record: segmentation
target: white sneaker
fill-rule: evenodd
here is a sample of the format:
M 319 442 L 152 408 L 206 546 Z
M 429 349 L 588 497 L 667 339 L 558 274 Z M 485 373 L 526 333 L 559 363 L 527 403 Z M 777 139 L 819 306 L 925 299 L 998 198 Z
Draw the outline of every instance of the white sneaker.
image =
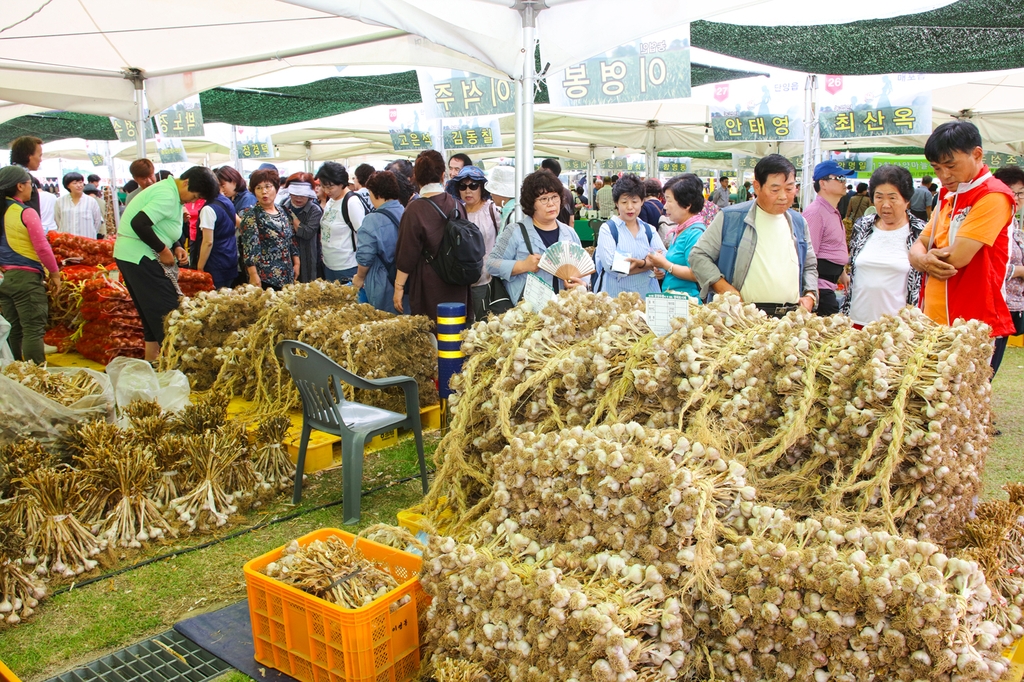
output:
M 44 344 L 44 354 L 48 355 L 57 353 L 59 349 L 53 345 Z

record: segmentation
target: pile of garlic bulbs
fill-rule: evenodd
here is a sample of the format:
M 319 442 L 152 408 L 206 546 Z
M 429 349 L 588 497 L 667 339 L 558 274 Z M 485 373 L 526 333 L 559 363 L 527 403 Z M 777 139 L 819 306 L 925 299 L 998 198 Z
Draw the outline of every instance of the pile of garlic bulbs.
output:
M 948 556 L 936 545 L 828 517 L 794 520 L 787 512 L 758 502 L 741 463 L 674 430 L 656 430 L 629 423 L 586 429 L 576 427 L 542 435 L 524 433 L 490 460 L 495 482 L 486 514 L 462 533 L 463 542 L 435 535 L 425 554 L 422 582 L 433 601 L 427 613 L 428 667 L 456 660 L 482 665 L 495 679 L 617 682 L 621 680 L 998 680 L 1009 665 L 1000 652 L 1024 631 L 1018 623 L 1003 625 L 987 617 L 1000 603 L 976 562 Z

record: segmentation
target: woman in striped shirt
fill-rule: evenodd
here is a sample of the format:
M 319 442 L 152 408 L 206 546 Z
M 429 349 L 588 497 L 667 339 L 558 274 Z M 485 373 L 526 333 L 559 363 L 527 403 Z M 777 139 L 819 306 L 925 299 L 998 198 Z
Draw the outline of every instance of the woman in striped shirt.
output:
M 70 193 L 61 197 L 57 202 L 55 209 L 55 221 L 60 232 L 68 233 L 83 237 L 95 239 L 103 232 L 103 217 L 98 203 L 92 198 L 84 194 L 85 179 L 80 173 L 72 172 L 65 175 L 62 182 L 63 186 Z

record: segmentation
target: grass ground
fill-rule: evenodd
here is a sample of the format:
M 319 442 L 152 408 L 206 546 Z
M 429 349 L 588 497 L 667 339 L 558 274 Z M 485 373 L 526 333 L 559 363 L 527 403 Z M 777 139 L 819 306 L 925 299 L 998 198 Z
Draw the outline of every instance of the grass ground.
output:
M 26 624 L 0 631 L 0 657 L 26 682 L 41 680 L 167 629 L 179 620 L 238 601 L 246 595 L 240 566 L 246 561 L 317 528 L 341 526 L 341 506 L 311 512 L 296 519 L 252 532 L 199 551 L 156 563 L 103 582 L 62 594 L 44 603 L 37 616 Z M 985 497 L 1001 496 L 1003 483 L 1024 479 L 1024 348 L 1009 348 L 993 387 L 993 406 L 997 427 L 1003 432 L 992 443 L 985 474 Z M 416 456 L 411 440 L 367 456 L 364 490 L 416 473 Z M 395 513 L 416 503 L 421 495 L 418 481 L 412 481 L 363 497 L 361 527 L 380 522 L 394 523 Z M 340 498 L 341 482 L 340 469 L 309 477 L 300 509 L 310 509 Z M 288 505 L 281 504 L 261 515 L 250 515 L 250 525 L 267 518 L 295 511 Z M 247 676 L 234 672 L 221 677 L 217 682 L 250 682 Z M 199 544 L 211 538 L 203 535 L 175 545 Z M 436 447 L 436 440 L 428 440 L 428 454 Z M 154 553 L 164 553 L 172 547 L 160 547 Z
M 264 520 L 306 509 L 315 510 L 294 519 L 256 530 L 197 551 L 147 565 L 122 575 L 56 596 L 45 601 L 34 618 L 22 625 L 0 629 L 0 658 L 25 682 L 43 680 L 169 628 L 177 621 L 245 599 L 245 585 L 241 567 L 248 560 L 280 546 L 297 537 L 323 527 L 342 527 L 342 505 L 316 510 L 318 506 L 341 499 L 342 480 L 340 468 L 308 476 L 301 503 L 297 508 L 283 502 L 262 513 L 250 513 L 246 525 L 252 526 Z M 413 441 L 409 439 L 389 449 L 367 454 L 364 470 L 364 491 L 419 472 Z M 360 528 L 382 522 L 395 523 L 395 513 L 416 504 L 423 495 L 418 479 L 363 496 Z M 191 537 L 124 558 L 129 563 L 212 540 L 209 535 Z M 436 438 L 426 437 L 427 459 L 436 447 Z M 220 679 L 237 682 L 250 679 L 236 672 Z M 240 529 L 236 527 L 224 532 L 224 536 Z

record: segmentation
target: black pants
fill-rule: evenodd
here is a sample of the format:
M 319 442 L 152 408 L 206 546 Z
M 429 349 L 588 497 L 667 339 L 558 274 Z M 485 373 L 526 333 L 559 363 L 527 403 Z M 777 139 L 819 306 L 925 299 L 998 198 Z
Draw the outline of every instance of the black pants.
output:
M 838 314 L 840 310 L 835 290 L 827 289 L 818 289 L 819 299 L 816 313 L 822 316 Z
M 1008 342 L 1008 337 L 996 337 L 994 344 L 994 351 L 990 363 L 993 372 L 992 379 L 995 377 L 1003 358 Z M 1019 330 L 1024 322 L 1024 313 L 1020 312 L 1011 312 L 1011 317 L 1013 320 L 1015 328 Z
M 160 263 L 151 258 L 143 257 L 138 264 L 117 259 L 116 264 L 142 322 L 145 341 L 162 343 L 164 336 L 164 318 L 179 306 L 179 298 L 171 281 L 165 273 Z

